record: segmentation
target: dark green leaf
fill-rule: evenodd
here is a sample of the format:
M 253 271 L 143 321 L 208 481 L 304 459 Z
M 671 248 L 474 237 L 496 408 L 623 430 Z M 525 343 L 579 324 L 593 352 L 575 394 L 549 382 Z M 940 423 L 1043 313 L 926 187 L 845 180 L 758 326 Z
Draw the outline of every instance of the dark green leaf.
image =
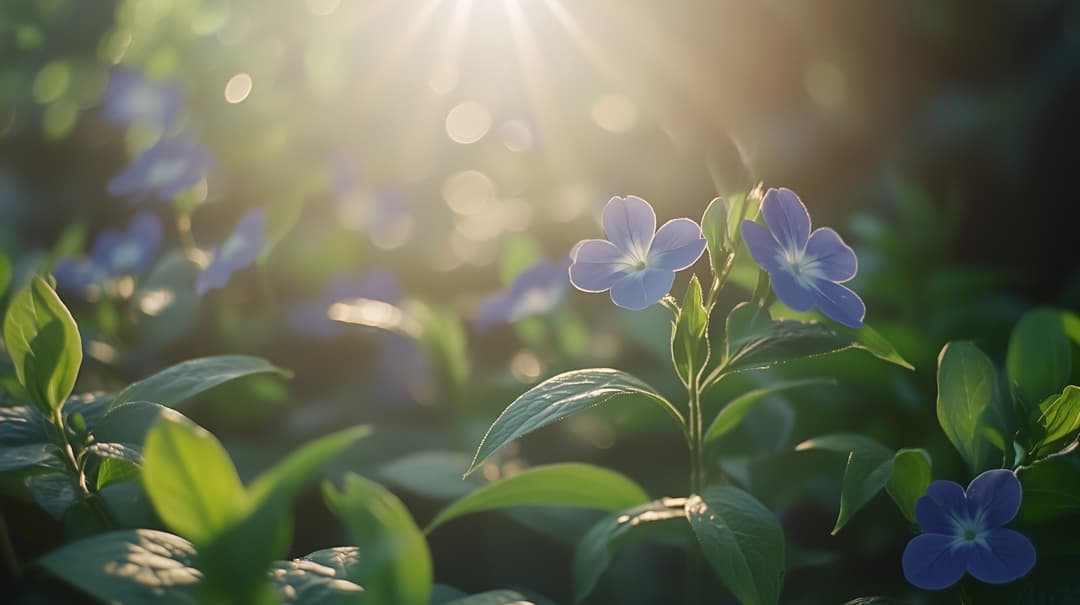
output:
M 687 499 L 665 498 L 607 516 L 592 527 L 576 545 L 572 562 L 574 597 L 575 602 L 580 602 L 592 592 L 600 578 L 610 564 L 613 555 L 631 536 L 632 529 L 634 535 L 641 535 L 644 529 L 665 524 L 659 522 L 686 518 L 685 504 Z
M 449 500 L 459 498 L 486 484 L 479 475 L 471 475 L 463 480 L 460 469 L 467 468 L 471 460 L 467 454 L 449 451 L 422 451 L 394 460 L 380 467 L 376 473 L 379 479 L 385 484 L 437 500 Z
M 771 395 L 787 390 L 817 384 L 828 384 L 834 381 L 822 379 L 808 379 L 777 383 L 749 391 L 728 403 L 717 415 L 705 434 L 704 439 L 706 443 L 714 442 L 736 428 L 750 411 L 761 401 Z
M 2 297 L 10 284 L 12 276 L 12 266 L 8 256 L 0 252 L 0 297 Z
M 775 515 L 749 494 L 732 486 L 721 486 L 706 489 L 701 496 L 694 495 L 687 499 L 686 510 L 688 518 L 707 560 L 729 590 L 745 605 L 770 605 L 778 603 L 783 581 L 785 566 L 785 548 L 783 531 Z
M 443 605 L 527 605 L 531 603 L 525 596 L 518 592 L 510 590 L 495 590 L 465 597 L 444 603 Z
M 726 354 L 729 358 L 751 340 L 766 336 L 771 330 L 773 326 L 768 310 L 752 301 L 737 304 L 728 314 L 725 325 Z
M 357 576 L 349 578 L 365 588 L 365 599 L 371 603 L 392 603 L 396 605 L 427 605 L 431 594 L 433 575 L 431 559 L 424 536 L 403 504 L 392 494 L 377 484 L 352 473 L 345 475 L 343 488 L 340 492 L 329 482 L 324 483 L 323 492 L 328 506 L 344 523 L 351 542 L 359 547 L 365 558 Z
M 60 457 L 60 449 L 52 443 L 38 443 L 0 449 L 0 473 L 20 470 L 32 467 L 45 468 L 63 469 L 63 462 Z
M 1073 437 L 1080 428 L 1080 387 L 1071 385 L 1066 387 L 1061 395 L 1047 400 L 1040 407 L 1038 421 L 1041 437 L 1032 449 L 1039 456 L 1051 453 L 1055 446 L 1059 446 L 1065 441 Z
M 80 491 L 72 476 L 66 472 L 50 472 L 43 474 L 31 475 L 25 478 L 25 484 L 30 495 L 34 502 L 56 519 L 61 519 L 65 513 L 79 497 Z
M 893 470 L 886 489 L 902 513 L 910 522 L 915 523 L 915 505 L 919 497 L 924 496 L 932 478 L 930 455 L 923 449 L 902 449 L 897 451 L 893 459 Z
M 221 384 L 250 375 L 265 373 L 273 373 L 288 376 L 288 372 L 274 366 L 264 359 L 241 355 L 225 355 L 185 361 L 131 385 L 117 396 L 111 407 L 116 407 L 124 403 L 135 401 L 149 401 L 168 407 L 176 407 L 196 396 Z
M 195 566 L 196 553 L 191 543 L 175 535 L 148 529 L 137 529 L 106 533 L 62 546 L 39 559 L 37 563 L 59 578 L 101 601 L 111 603 L 163 603 L 183 605 L 200 603 L 197 588 L 202 576 Z
M 466 474 L 474 472 L 493 453 L 511 441 L 573 414 L 603 403 L 617 396 L 630 395 L 644 396 L 660 404 L 677 419 L 681 427 L 684 423 L 680 413 L 665 399 L 650 386 L 630 374 L 612 369 L 589 369 L 563 373 L 538 384 L 511 403 L 490 427 L 482 441 Z
M 29 406 L 0 406 L 0 445 L 7 447 L 13 447 L 41 443 L 48 439 L 47 428 L 48 421 L 37 409 Z
M 996 433 L 999 437 L 1005 434 L 995 395 L 996 371 L 990 359 L 971 342 L 954 342 L 946 345 L 939 354 L 937 384 L 938 388 L 937 405 L 937 418 L 946 435 L 973 471 L 978 472 L 991 467 L 1001 455 L 994 452 L 994 444 L 987 436 Z
M 185 419 L 163 419 L 147 434 L 143 450 L 143 483 L 156 511 L 169 528 L 199 545 L 206 545 L 217 538 L 244 514 L 248 506 L 248 498 L 228 454 L 212 434 Z
M 1043 462 L 1024 469 L 1018 475 L 1023 487 L 1023 499 L 1019 515 L 1022 522 L 1037 523 L 1053 521 L 1065 516 L 1080 513 L 1080 461 L 1073 457 L 1062 457 Z
M 103 442 L 143 444 L 149 431 L 161 420 L 185 421 L 186 417 L 179 412 L 156 403 L 137 401 L 122 404 L 111 408 L 91 430 L 96 441 Z
M 467 514 L 518 506 L 570 506 L 597 509 L 614 512 L 647 502 L 648 498 L 643 489 L 622 474 L 599 467 L 577 463 L 569 463 L 536 467 L 505 478 L 474 492 L 455 502 L 441 512 L 424 530 L 428 533 L 448 521 Z
M 1068 382 L 1072 366 L 1071 346 L 1065 331 L 1064 315 L 1055 309 L 1042 308 L 1026 313 L 1015 326 L 1010 337 L 1006 365 L 1010 385 L 1019 402 L 1028 410 L 1049 396 L 1060 392 Z
M 45 413 L 50 414 L 61 405 L 71 393 L 82 362 L 82 346 L 77 326 L 72 316 L 55 292 L 43 278 L 35 276 L 29 285 L 11 299 L 3 325 L 4 340 L 15 369 L 17 378 L 37 406 Z
M 285 604 L 294 603 L 300 605 L 344 605 L 364 603 L 363 588 L 349 580 L 350 575 L 359 564 L 361 557 L 358 549 L 354 547 L 339 547 L 317 551 L 302 558 L 286 561 L 278 561 L 271 566 L 270 575 L 280 601 Z
M 701 286 L 696 276 L 692 276 L 672 333 L 671 347 L 672 357 L 676 370 L 684 385 L 694 384 L 708 361 L 710 350 L 707 334 L 708 312 L 704 306 Z
M 64 404 L 63 411 L 69 424 L 73 424 L 72 419 L 77 415 L 82 416 L 87 428 L 92 428 L 106 414 L 114 399 L 114 395 L 100 392 L 84 393 L 70 396 Z

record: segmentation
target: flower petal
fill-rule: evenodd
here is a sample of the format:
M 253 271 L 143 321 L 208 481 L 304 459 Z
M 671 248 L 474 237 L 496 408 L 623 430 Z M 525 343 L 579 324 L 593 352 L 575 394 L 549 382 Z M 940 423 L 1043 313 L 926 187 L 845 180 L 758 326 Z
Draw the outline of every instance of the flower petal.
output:
M 256 209 L 247 213 L 241 220 L 215 256 L 214 262 L 225 264 L 234 271 L 244 268 L 254 263 L 262 252 L 267 224 L 266 214 L 260 209 Z
M 915 516 L 918 523 L 923 531 L 942 534 L 950 534 L 955 531 L 955 527 L 951 517 L 934 499 L 928 496 L 923 496 L 917 499 L 915 509 Z
M 771 232 L 763 226 L 753 221 L 743 220 L 741 224 L 741 234 L 755 262 L 762 268 L 769 272 L 779 271 L 783 268 L 780 262 L 781 252 L 779 244 Z
M 933 482 L 928 486 L 925 497 L 929 498 L 935 502 L 946 515 L 955 515 L 966 513 L 967 509 L 966 497 L 963 487 L 957 483 L 952 481 L 938 480 Z
M 997 528 L 985 532 L 982 536 L 982 543 L 976 541 L 967 554 L 967 571 L 978 580 L 992 584 L 1001 584 L 1013 581 L 1027 574 L 1033 567 L 1036 561 L 1036 552 L 1030 540 L 1022 534 L 1011 529 Z
M 928 590 L 941 590 L 959 581 L 966 569 L 967 549 L 953 547 L 953 537 L 934 533 L 924 533 L 909 541 L 902 556 L 902 566 L 904 575 L 908 582 L 920 588 Z
M 846 326 L 853 328 L 862 327 L 866 309 L 865 305 L 859 296 L 845 286 L 824 280 L 816 280 L 814 285 L 816 290 L 816 306 L 828 317 Z
M 1020 482 L 1012 472 L 1004 469 L 996 469 L 984 472 L 972 480 L 967 489 L 968 504 L 972 518 L 982 518 L 987 528 L 999 527 L 1011 521 L 1018 513 L 1022 497 L 1022 488 Z
M 626 254 L 618 249 L 614 244 L 605 240 L 584 240 L 575 247 L 575 259 L 569 269 L 570 282 L 578 289 L 587 292 L 602 292 L 610 289 L 615 282 L 633 268 L 626 260 Z
M 771 284 L 773 289 L 780 301 L 793 310 L 800 312 L 808 311 L 813 307 L 818 297 L 815 292 L 798 281 L 787 271 L 781 269 L 776 271 L 770 271 Z
M 638 260 L 645 260 L 656 229 L 656 217 L 651 205 L 640 197 L 630 195 L 625 197 L 612 197 L 604 208 L 602 220 L 605 233 L 610 241 L 625 254 L 632 254 Z
M 634 271 L 620 278 L 611 286 L 611 299 L 618 306 L 632 310 L 642 310 L 654 304 L 664 297 L 670 290 L 673 284 L 675 275 L 673 271 L 661 269 L 647 269 L 639 271 Z
M 680 271 L 694 264 L 702 255 L 706 247 L 706 241 L 698 224 L 692 220 L 685 218 L 669 220 L 657 230 L 648 254 L 648 266 L 655 268 L 660 268 L 675 271 Z
M 224 287 L 230 279 L 234 271 L 227 263 L 212 261 L 208 266 L 199 273 L 196 280 L 196 288 L 197 294 L 201 296 L 212 290 L 218 289 Z
M 770 230 L 783 249 L 800 251 L 805 250 L 810 232 L 811 221 L 806 208 L 796 194 L 791 190 L 784 188 L 779 189 L 771 188 L 766 192 L 762 205 L 762 213 Z
M 484 299 L 481 303 L 476 312 L 473 319 L 475 327 L 480 331 L 485 331 L 494 326 L 508 321 L 509 310 L 510 306 L 510 295 L 506 292 L 501 292 Z
M 813 264 L 813 268 L 820 275 L 830 281 L 841 283 L 848 281 L 854 277 L 857 271 L 857 258 L 853 249 L 843 242 L 842 238 L 832 228 L 820 228 L 812 232 L 807 243 L 805 261 Z

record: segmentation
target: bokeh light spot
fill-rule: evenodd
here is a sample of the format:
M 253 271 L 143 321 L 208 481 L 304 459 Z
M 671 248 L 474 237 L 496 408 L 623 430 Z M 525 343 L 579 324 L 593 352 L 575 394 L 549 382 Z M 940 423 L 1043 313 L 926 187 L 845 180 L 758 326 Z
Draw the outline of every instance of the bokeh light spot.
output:
M 533 131 L 527 123 L 521 120 L 513 119 L 505 122 L 501 125 L 500 132 L 503 142 L 507 149 L 514 152 L 524 152 L 533 149 L 535 142 L 535 136 Z
M 492 118 L 489 110 L 482 104 L 471 100 L 457 105 L 448 114 L 446 120 L 446 132 L 452 141 L 462 144 L 469 144 L 477 142 L 485 136 L 491 127 Z
M 225 86 L 224 93 L 225 99 L 228 103 L 235 104 L 242 102 L 250 95 L 253 85 L 253 81 L 250 75 L 246 73 L 238 73 L 231 77 Z
M 444 199 L 451 210 L 460 215 L 469 215 L 481 212 L 488 208 L 495 200 L 495 183 L 485 174 L 476 170 L 466 170 L 455 173 L 445 180 L 442 190 Z
M 629 98 L 620 94 L 605 94 L 596 98 L 591 105 L 590 114 L 594 122 L 603 130 L 614 133 L 624 133 L 634 129 L 638 119 L 637 108 Z

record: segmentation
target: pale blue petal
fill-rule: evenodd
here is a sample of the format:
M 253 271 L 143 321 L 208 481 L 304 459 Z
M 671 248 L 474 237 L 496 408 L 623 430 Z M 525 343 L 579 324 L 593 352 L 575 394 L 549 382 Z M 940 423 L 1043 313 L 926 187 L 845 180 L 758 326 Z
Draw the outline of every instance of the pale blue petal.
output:
M 673 284 L 675 275 L 673 271 L 658 269 L 647 269 L 639 271 L 635 271 L 620 278 L 611 286 L 611 299 L 618 306 L 632 310 L 642 310 L 661 300 L 670 290 Z
M 786 271 L 782 269 L 770 272 L 771 285 L 780 301 L 793 310 L 803 312 L 810 310 L 814 305 L 818 297 L 815 292 L 798 281 Z
M 967 571 L 978 580 L 992 584 L 1002 584 L 1014 581 L 1028 573 L 1033 567 L 1036 561 L 1036 552 L 1030 540 L 1022 534 L 1011 529 L 997 528 L 986 532 L 981 536 L 983 543 L 975 542 L 967 554 Z
M 219 262 L 212 262 L 198 274 L 196 281 L 196 291 L 200 296 L 205 294 L 210 291 L 224 287 L 229 281 L 233 273 L 233 269 L 225 263 Z
M 824 280 L 815 280 L 814 286 L 816 292 L 815 303 L 822 313 L 835 321 L 851 328 L 858 328 L 862 326 L 866 311 L 864 302 L 851 290 L 842 285 Z
M 805 249 L 809 237 L 811 224 L 809 215 L 805 206 L 794 192 L 786 188 L 776 189 L 767 190 L 762 203 L 762 213 L 770 230 L 783 249 L 801 251 Z
M 214 263 L 221 263 L 227 265 L 233 271 L 244 268 L 254 263 L 262 252 L 267 224 L 266 214 L 260 209 L 256 209 L 247 213 L 241 220 L 233 232 L 222 246 L 214 259 Z
M 780 263 L 781 251 L 778 242 L 771 232 L 763 226 L 753 221 L 743 220 L 741 224 L 741 234 L 746 245 L 756 263 L 762 268 L 771 273 L 784 269 Z
M 1022 489 L 1020 482 L 1012 472 L 1004 469 L 996 469 L 984 472 L 972 480 L 967 489 L 968 504 L 973 518 L 982 518 L 987 528 L 999 527 L 1011 521 L 1017 514 L 1021 505 Z
M 648 267 L 665 269 L 673 271 L 680 271 L 694 264 L 703 253 L 706 247 L 706 242 L 697 223 L 687 218 L 679 218 L 666 222 L 655 234 L 648 256 Z
M 509 292 L 502 292 L 486 298 L 482 301 L 475 314 L 473 319 L 475 327 L 481 331 L 487 330 L 494 326 L 508 321 L 510 302 Z
M 613 244 L 605 240 L 586 240 L 575 246 L 576 252 L 575 259 L 569 270 L 570 281 L 578 289 L 587 292 L 602 292 L 610 289 L 615 282 L 633 268 L 626 260 L 626 255 Z
M 651 205 L 640 197 L 630 195 L 625 197 L 612 197 L 603 210 L 602 222 L 606 236 L 617 248 L 625 254 L 629 253 L 643 261 L 646 257 L 656 229 L 656 217 Z
M 854 250 L 845 244 L 840 236 L 830 228 L 819 228 L 810 235 L 806 248 L 805 261 L 809 263 L 813 263 L 812 268 L 823 277 L 831 281 L 840 283 L 848 281 L 854 277 L 857 271 L 857 260 Z
M 920 588 L 928 590 L 940 590 L 955 584 L 964 575 L 967 562 L 965 548 L 953 548 L 953 538 L 942 534 L 924 533 L 909 541 L 902 555 L 902 567 L 904 575 L 908 582 Z

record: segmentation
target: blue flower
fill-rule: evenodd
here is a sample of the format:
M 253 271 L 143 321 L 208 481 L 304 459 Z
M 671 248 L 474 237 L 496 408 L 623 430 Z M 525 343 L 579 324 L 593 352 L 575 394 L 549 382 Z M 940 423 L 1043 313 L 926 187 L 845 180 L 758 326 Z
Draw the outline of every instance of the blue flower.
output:
M 223 244 L 214 250 L 210 262 L 199 274 L 196 281 L 196 288 L 199 295 L 225 286 L 234 273 L 251 265 L 258 259 L 264 247 L 267 224 L 265 213 L 260 209 L 255 209 L 246 214 Z
M 53 272 L 59 286 L 69 290 L 83 292 L 105 280 L 125 276 L 138 276 L 147 270 L 161 248 L 163 237 L 163 228 L 159 219 L 151 213 L 142 213 L 133 218 L 125 232 L 110 229 L 103 232 L 96 238 L 89 257 L 63 259 L 58 263 Z
M 153 197 L 164 202 L 171 200 L 184 191 L 198 184 L 212 163 L 212 155 L 204 146 L 184 139 L 168 139 L 160 141 L 137 156 L 127 168 L 109 181 L 107 188 L 109 194 L 115 196 L 130 196 L 133 202 L 142 202 Z
M 1021 533 L 1000 527 L 1015 518 L 1021 504 L 1022 490 L 1020 482 L 1012 472 L 1002 469 L 985 471 L 973 480 L 965 491 L 959 484 L 949 481 L 936 481 L 930 484 L 925 495 L 918 499 L 915 510 L 916 518 L 924 532 L 910 541 L 903 552 L 902 565 L 905 578 L 915 586 L 930 590 L 943 589 L 957 582 L 967 572 L 980 581 L 993 584 L 1007 583 L 1026 575 L 1035 565 L 1036 554 L 1032 543 Z
M 811 233 L 811 221 L 806 208 L 796 194 L 788 189 L 771 188 L 766 192 L 762 205 L 762 213 L 768 228 L 750 220 L 744 220 L 741 225 L 742 236 L 755 262 L 769 274 L 772 287 L 780 301 L 795 311 L 804 312 L 816 307 L 826 316 L 848 327 L 857 328 L 862 325 L 865 314 L 865 304 L 854 292 L 841 284 L 852 279 L 858 270 L 855 252 L 831 228 L 819 228 Z
M 641 310 L 661 300 L 671 290 L 676 272 L 691 266 L 704 252 L 706 243 L 698 224 L 687 218 L 672 219 L 656 230 L 656 215 L 648 202 L 636 196 L 612 197 L 604 208 L 602 220 L 607 240 L 596 239 L 579 242 L 571 252 L 570 281 L 578 289 L 587 292 L 601 292 L 609 290 L 612 301 L 618 306 L 634 310 Z
M 177 121 L 181 113 L 183 102 L 182 92 L 176 83 L 164 81 L 157 82 L 150 80 L 138 69 L 122 66 L 116 68 L 111 72 L 102 103 L 103 116 L 108 122 L 122 126 L 137 124 L 154 126 L 163 130 L 171 128 Z
M 478 329 L 483 330 L 500 323 L 512 323 L 531 316 L 545 314 L 553 310 L 563 299 L 569 286 L 567 271 L 569 264 L 569 258 L 560 263 L 544 258 L 535 263 L 516 276 L 509 289 L 491 296 L 482 301 L 473 320 Z

